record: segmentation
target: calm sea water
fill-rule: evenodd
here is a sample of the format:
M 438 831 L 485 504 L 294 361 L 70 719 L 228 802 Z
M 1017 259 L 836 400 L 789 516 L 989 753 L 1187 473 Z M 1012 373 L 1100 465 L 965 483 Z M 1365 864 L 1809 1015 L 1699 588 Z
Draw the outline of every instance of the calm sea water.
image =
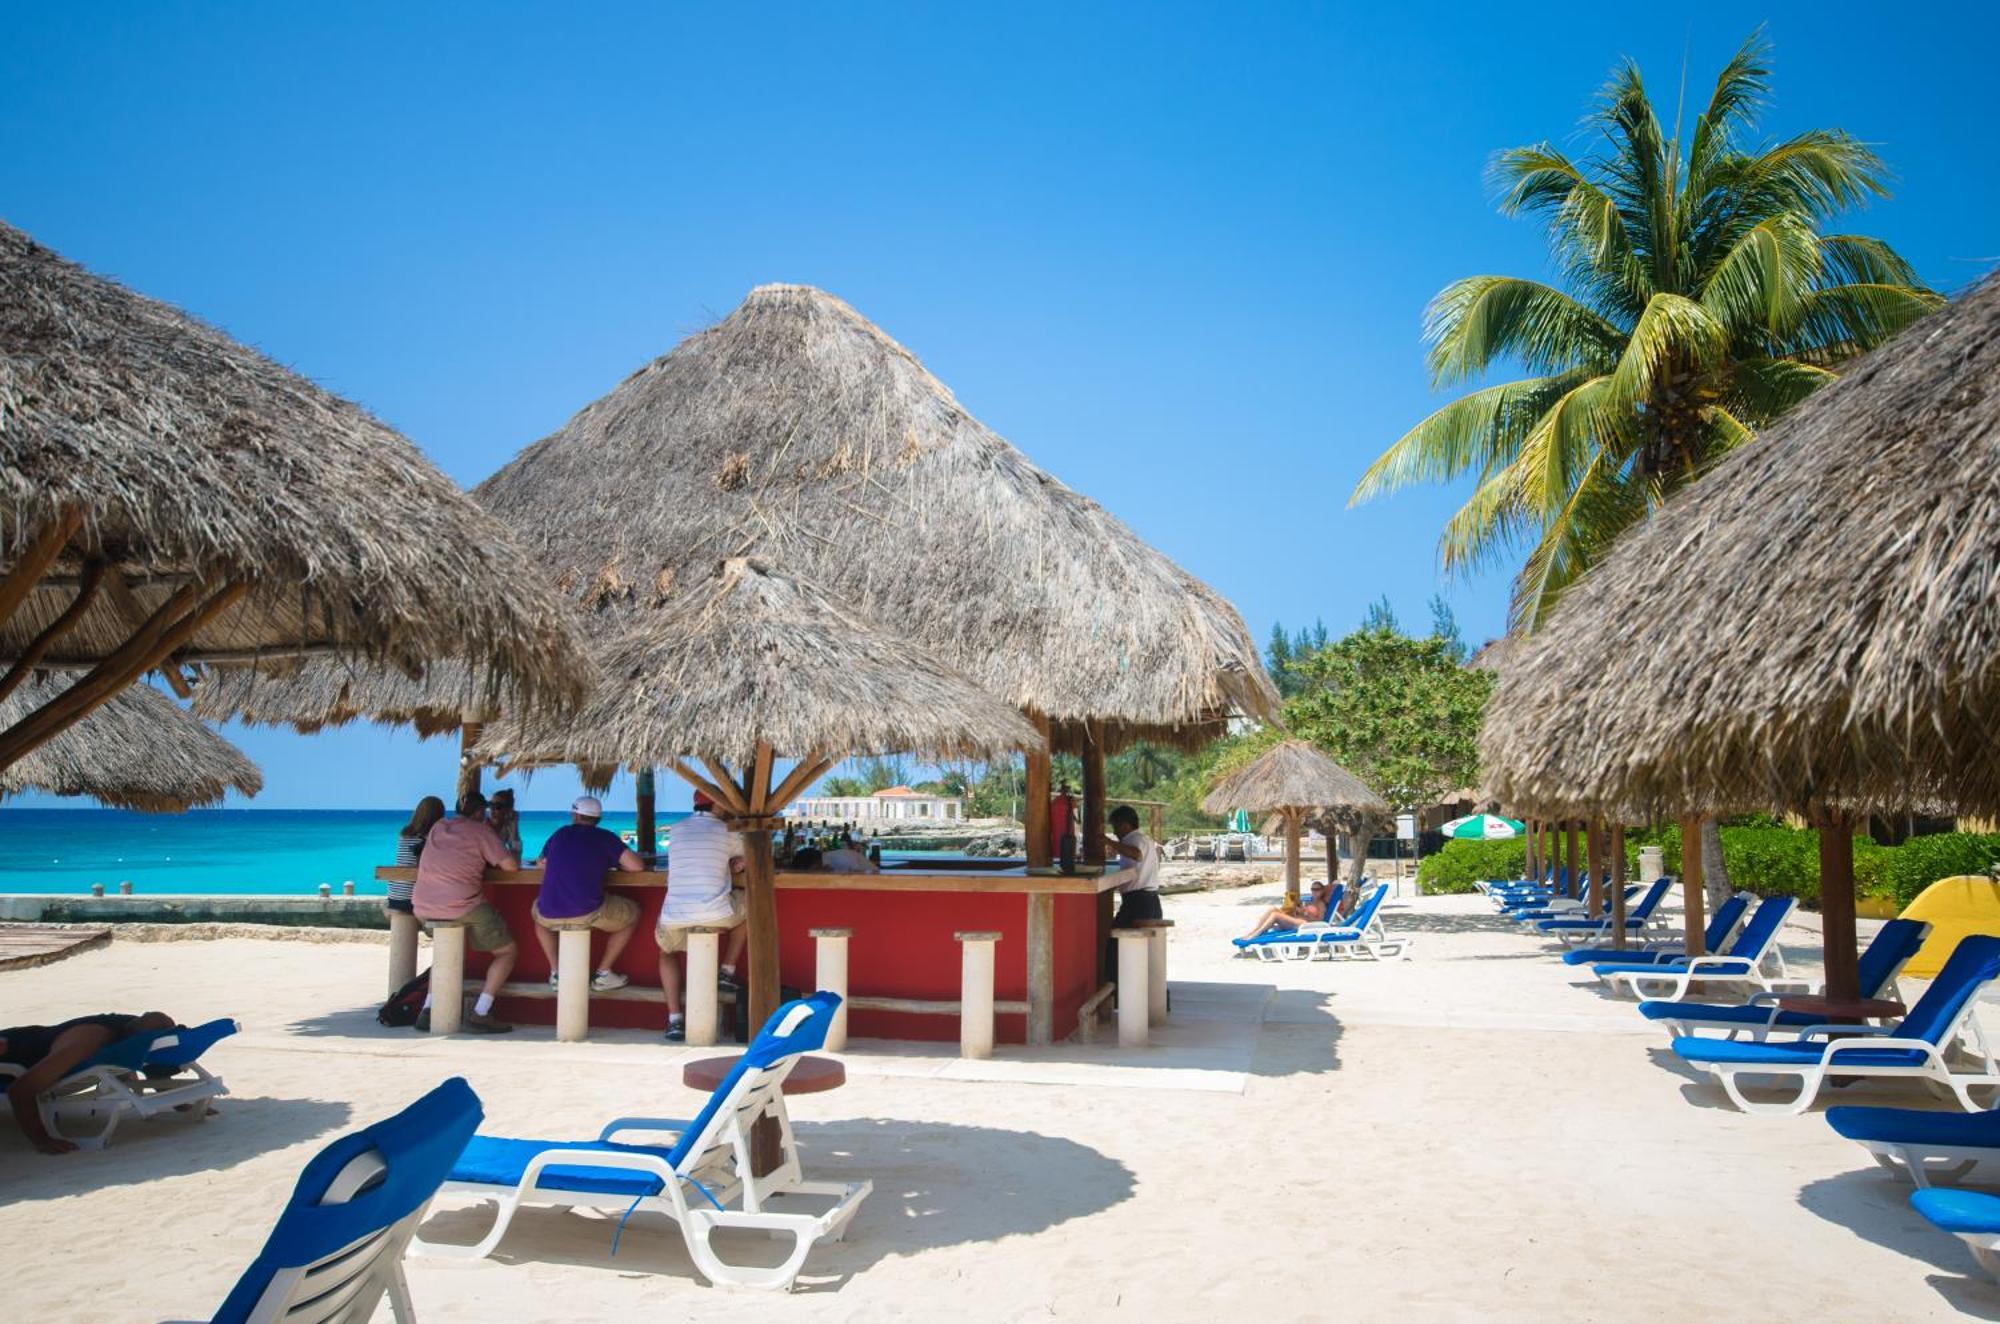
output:
M 344 881 L 355 881 L 357 894 L 381 895 L 385 888 L 372 879 L 375 866 L 393 863 L 397 834 L 408 814 L 396 811 L 203 810 L 163 816 L 108 809 L 40 810 L 0 809 L 0 893 L 88 892 L 94 882 L 115 893 L 119 882 L 130 881 L 138 893 L 314 894 L 322 882 L 339 894 Z M 537 857 L 546 837 L 569 820 L 565 812 L 522 813 L 523 849 Z M 605 825 L 616 832 L 634 829 L 633 814 L 606 815 Z M 662 812 L 659 817 L 663 827 L 685 815 Z

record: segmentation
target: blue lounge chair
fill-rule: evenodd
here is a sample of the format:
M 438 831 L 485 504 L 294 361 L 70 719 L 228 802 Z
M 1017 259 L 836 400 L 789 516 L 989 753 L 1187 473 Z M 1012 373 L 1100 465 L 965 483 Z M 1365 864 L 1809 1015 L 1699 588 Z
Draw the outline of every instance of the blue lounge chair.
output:
M 1285 937 L 1289 937 L 1292 931 L 1287 929 L 1274 929 L 1250 938 L 1237 937 L 1231 939 L 1232 944 L 1241 951 Z M 1345 885 L 1337 883 L 1330 890 L 1328 897 L 1328 914 L 1337 913 L 1338 906 L 1345 894 Z
M 1737 1005 L 1650 999 L 1639 1004 L 1640 1014 L 1659 1024 L 1673 1037 L 1692 1036 L 1704 1031 L 1717 1032 L 1730 1039 L 1742 1037 L 1761 1042 L 1777 1031 L 1793 1036 L 1824 1022 L 1824 1017 L 1780 1010 L 1775 1004 L 1785 993 L 1762 992 Z M 1857 968 L 1857 987 L 1861 998 L 1893 996 L 1902 969 L 1923 944 L 1931 925 L 1920 921 L 1897 919 L 1886 922 L 1860 957 Z
M 1269 944 L 1261 945 L 1254 950 L 1263 959 L 1310 959 L 1317 956 L 1335 959 L 1364 956 L 1375 959 L 1408 954 L 1410 939 L 1390 937 L 1380 920 L 1379 911 L 1389 891 L 1388 884 L 1376 884 L 1364 895 L 1351 916 L 1339 923 L 1304 925 Z
M 692 1121 L 626 1116 L 609 1122 L 594 1141 L 561 1141 L 475 1136 L 465 1145 L 442 1190 L 492 1200 L 497 1207 L 493 1226 L 482 1240 L 468 1247 L 415 1241 L 420 1254 L 482 1259 L 500 1243 L 520 1206 L 599 1207 L 620 1215 L 642 1210 L 663 1213 L 677 1222 L 695 1266 L 715 1284 L 789 1290 L 812 1246 L 821 1239 L 838 1240 L 873 1184 L 805 1181 L 781 1087 L 802 1054 L 820 1047 L 840 998 L 823 991 L 779 1007 Z M 793 1239 L 788 1256 L 774 1267 L 728 1264 L 715 1251 L 710 1238 L 718 1228 L 747 1228 Z M 770 1173 L 755 1177 L 751 1170 L 751 1135 L 754 1124 L 762 1117 L 775 1119 L 780 1137 L 780 1161 Z M 817 1212 L 780 1212 L 771 1203 L 798 1196 L 831 1200 L 831 1207 Z M 617 1139 L 637 1132 L 666 1136 L 667 1143 L 647 1145 Z
M 1614 913 L 1607 911 L 1599 917 L 1561 917 L 1539 921 L 1537 927 L 1544 933 L 1551 934 L 1567 945 L 1609 938 L 1614 928 Z M 1655 913 L 1672 885 L 1672 880 L 1664 877 L 1650 884 L 1636 902 L 1628 905 L 1624 928 L 1630 933 L 1643 933 L 1656 924 Z M 1627 888 L 1628 900 L 1637 888 Z
M 1688 1037 L 1674 1039 L 1673 1049 L 1683 1060 L 1716 1076 L 1733 1102 L 1746 1112 L 1796 1114 L 1809 1107 L 1826 1077 L 1915 1077 L 1940 1090 L 1948 1090 L 1968 1113 L 1980 1107 L 1971 1094 L 1978 1087 L 2000 1091 L 2000 1071 L 1974 1013 L 1977 998 L 2000 974 L 2000 937 L 1977 935 L 1962 939 L 1921 998 L 1900 1023 L 1892 1027 L 1820 1026 L 1807 1029 L 1794 1043 L 1750 1042 Z M 1792 1078 L 1801 1082 L 1797 1097 L 1785 1103 L 1753 1103 L 1743 1097 L 1737 1079 L 1742 1076 Z M 1981 1070 L 1954 1073 L 1949 1059 L 1961 1031 L 1970 1028 Z
M 1958 1237 L 1967 1244 L 1978 1264 L 1996 1279 L 2000 1281 L 2000 1197 L 1973 1191 L 1925 1189 L 1913 1192 L 1910 1198 L 1913 1209 L 1935 1227 Z
M 1846 1105 L 1827 1109 L 1826 1120 L 1838 1134 L 1865 1147 L 1880 1166 L 1922 1187 L 1960 1180 L 1982 1161 L 2000 1160 L 2000 1111 L 1945 1113 L 1934 1110 Z
M 366 1324 L 386 1293 L 397 1324 L 412 1324 L 414 1316 L 402 1267 L 402 1256 L 432 1197 L 482 1117 L 479 1100 L 463 1079 L 451 1078 L 392 1117 L 334 1141 L 308 1163 L 267 1242 L 214 1316 L 214 1324 L 264 1324 L 283 1320 L 315 1324 Z
M 1575 949 L 1563 952 L 1560 959 L 1567 965 L 1594 965 L 1610 963 L 1626 965 L 1653 965 L 1685 958 L 1685 949 L 1678 947 L 1642 948 L 1604 948 Z M 1721 951 L 1730 939 L 1752 899 L 1746 894 L 1739 893 L 1731 896 L 1715 909 L 1705 929 L 1703 947 L 1706 952 Z M 1669 875 L 1664 877 L 1670 888 L 1678 880 Z
M 219 1019 L 199 1026 L 142 1031 L 113 1042 L 82 1063 L 39 1100 L 42 1123 L 52 1133 L 85 1149 L 103 1148 L 126 1116 L 148 1119 L 176 1111 L 196 1122 L 207 1117 L 207 1100 L 228 1093 L 224 1082 L 196 1060 L 214 1043 L 240 1029 L 235 1020 Z M 26 1069 L 0 1062 L 0 1086 L 23 1074 Z
M 1616 991 L 1640 999 L 1653 997 L 1679 1001 L 1697 986 L 1718 984 L 1749 985 L 1768 991 L 1780 985 L 1803 992 L 1804 984 L 1789 980 L 1776 937 L 1797 903 L 1793 897 L 1767 897 L 1760 901 L 1724 953 L 1657 963 L 1614 962 L 1595 965 L 1592 972 Z M 1765 974 L 1767 964 L 1775 968 L 1775 974 Z

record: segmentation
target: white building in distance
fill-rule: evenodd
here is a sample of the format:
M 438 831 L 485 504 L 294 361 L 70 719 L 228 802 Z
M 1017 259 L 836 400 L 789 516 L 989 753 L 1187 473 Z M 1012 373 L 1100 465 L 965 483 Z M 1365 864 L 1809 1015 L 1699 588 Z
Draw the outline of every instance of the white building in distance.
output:
M 905 786 L 896 786 L 862 797 L 816 797 L 798 799 L 788 810 L 786 816 L 793 819 L 830 820 L 860 823 L 917 820 L 959 821 L 963 819 L 963 798 L 922 793 Z

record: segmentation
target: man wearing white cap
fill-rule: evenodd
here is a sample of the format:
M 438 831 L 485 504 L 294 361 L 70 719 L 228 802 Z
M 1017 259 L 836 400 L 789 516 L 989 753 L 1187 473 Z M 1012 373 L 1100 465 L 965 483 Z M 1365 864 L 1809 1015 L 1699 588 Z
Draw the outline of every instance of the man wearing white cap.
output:
M 543 879 L 533 913 L 537 940 L 549 960 L 551 988 L 556 985 L 557 939 L 547 922 L 588 919 L 592 928 L 608 934 L 604 956 L 590 984 L 594 991 L 608 991 L 627 985 L 628 978 L 613 968 L 633 935 L 640 914 L 638 905 L 628 897 L 604 892 L 604 876 L 608 871 L 641 872 L 645 864 L 617 835 L 599 826 L 603 810 L 599 799 L 584 795 L 572 803 L 572 823 L 557 830 L 545 843 L 542 854 Z

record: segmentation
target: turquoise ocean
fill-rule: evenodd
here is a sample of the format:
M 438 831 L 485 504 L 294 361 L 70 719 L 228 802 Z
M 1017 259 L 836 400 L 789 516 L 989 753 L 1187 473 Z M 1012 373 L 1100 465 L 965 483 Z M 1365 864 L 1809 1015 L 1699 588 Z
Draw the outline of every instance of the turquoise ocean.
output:
M 137 893 L 316 894 L 319 884 L 330 884 L 336 896 L 350 879 L 360 895 L 381 895 L 385 889 L 372 878 L 375 867 L 393 863 L 397 834 L 409 816 L 405 812 L 366 810 L 198 810 L 176 815 L 154 815 L 111 809 L 0 809 L 0 893 L 88 893 L 92 884 L 104 883 L 108 893 L 129 880 Z M 531 811 L 521 814 L 524 851 L 533 858 L 547 837 L 570 819 L 566 812 Z M 634 830 L 632 813 L 606 815 L 605 825 L 617 832 Z M 658 818 L 665 829 L 685 814 L 662 812 Z

